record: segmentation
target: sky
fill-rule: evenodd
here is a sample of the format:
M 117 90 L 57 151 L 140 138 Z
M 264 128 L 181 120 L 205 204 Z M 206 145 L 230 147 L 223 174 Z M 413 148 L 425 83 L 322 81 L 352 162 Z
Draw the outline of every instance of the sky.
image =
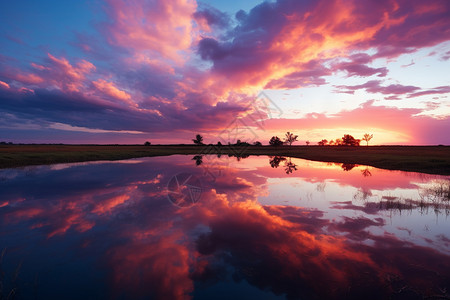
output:
M 450 145 L 450 0 L 382 0 L 378 1 L 338 0 L 219 1 L 169 0 L 125 0 L 9 1 L 1 0 L 0 8 L 0 140 L 18 143 L 96 143 L 100 144 L 191 143 L 196 134 L 202 134 L 206 143 L 245 141 L 267 143 L 272 136 L 284 137 L 287 130 L 299 136 L 297 144 L 340 138 L 346 133 L 360 139 L 366 132 L 374 135 L 369 144 Z

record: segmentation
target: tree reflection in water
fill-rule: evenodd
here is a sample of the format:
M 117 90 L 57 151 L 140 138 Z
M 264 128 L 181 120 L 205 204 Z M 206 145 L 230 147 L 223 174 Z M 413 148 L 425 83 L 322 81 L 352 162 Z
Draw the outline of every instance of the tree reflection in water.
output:
M 343 163 L 341 166 L 344 171 L 349 171 L 353 169 L 356 165 L 356 164 Z
M 267 166 L 267 157 L 252 157 L 231 167 L 227 156 L 199 155 L 192 160 L 192 156 L 157 157 L 117 162 L 86 163 L 37 167 L 31 176 L 24 170 L 0 171 L 0 234 L 0 248 L 8 248 L 2 267 L 5 275 L 14 274 L 17 265 L 24 259 L 19 275 L 20 298 L 57 299 L 77 299 L 85 297 L 87 290 L 97 299 L 210 299 L 216 294 L 223 299 L 247 297 L 253 299 L 448 299 L 450 289 L 449 218 L 441 218 L 435 223 L 433 213 L 449 214 L 450 177 L 382 170 L 370 167 L 371 176 L 364 176 L 367 167 L 358 167 L 344 173 L 340 164 L 328 164 L 278 156 L 269 158 L 271 167 Z M 202 180 L 202 200 L 190 207 L 173 206 L 167 199 L 165 188 L 170 189 L 173 174 L 192 174 Z M 33 297 L 33 284 L 36 274 L 40 275 L 37 296 Z M 196 190 L 181 188 L 190 196 Z M 6 281 L 2 291 L 11 291 Z M 292 171 L 283 177 L 284 167 Z M 176 175 L 179 183 L 187 182 Z M 195 188 L 198 184 L 184 184 Z M 276 169 L 282 163 L 283 171 Z
M 297 166 L 294 162 L 293 164 L 291 157 L 287 158 L 282 156 L 276 156 L 272 157 L 271 155 L 269 162 L 270 166 L 273 168 L 278 168 L 281 162 L 284 161 L 284 166 L 286 174 L 290 174 L 294 172 L 292 171 L 297 171 Z

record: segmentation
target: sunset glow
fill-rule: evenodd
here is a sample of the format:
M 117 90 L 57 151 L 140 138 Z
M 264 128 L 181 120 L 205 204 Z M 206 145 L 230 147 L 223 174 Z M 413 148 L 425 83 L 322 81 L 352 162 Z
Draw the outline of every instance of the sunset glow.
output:
M 434 192 L 436 187 L 449 186 L 448 176 L 442 176 L 384 170 L 366 166 L 353 166 L 345 170 L 341 164 L 292 159 L 299 169 L 291 174 L 286 174 L 282 165 L 274 167 L 269 164 L 270 157 L 249 157 L 238 162 L 235 158 L 204 157 L 204 165 L 196 165 L 189 156 L 179 156 L 146 158 L 136 161 L 101 162 L 39 166 L 30 172 L 40 181 L 31 181 L 25 169 L 0 170 L 4 200 L 0 204 L 0 237 L 9 248 L 8 261 L 13 265 L 27 252 L 22 275 L 36 269 L 45 275 L 58 273 L 60 276 L 42 276 L 40 283 L 55 282 L 55 288 L 39 292 L 47 299 L 58 299 L 54 295 L 63 292 L 78 296 L 87 289 L 110 299 L 124 294 L 128 298 L 139 299 L 149 295 L 155 299 L 205 299 L 209 293 L 221 294 L 225 285 L 227 296 L 236 287 L 241 294 L 251 287 L 269 296 L 265 299 L 302 299 L 301 295 L 314 295 L 318 299 L 361 299 L 359 295 L 375 291 L 374 299 L 386 299 L 391 291 L 391 277 L 396 276 L 416 290 L 431 293 L 448 287 L 450 243 L 448 225 L 449 203 Z M 179 208 L 169 202 L 165 185 L 174 173 L 194 175 L 203 182 L 201 199 L 195 206 Z M 218 177 L 209 177 L 223 164 L 227 164 Z M 79 269 L 90 269 L 79 277 Z M 25 182 L 29 183 L 26 188 L 16 189 Z M 41 252 L 57 254 L 41 256 Z M 59 254 L 55 249 L 65 249 Z M 73 285 L 62 286 L 67 281 Z M 35 243 L 29 243 L 30 235 Z M 234 280 L 226 280 L 231 274 Z
M 203 134 L 205 143 L 232 142 L 238 139 L 266 144 L 273 135 L 283 136 L 287 130 L 299 135 L 297 144 L 316 143 L 322 139 L 333 140 L 349 133 L 359 139 L 366 133 L 374 134 L 371 145 L 425 145 L 450 144 L 450 1 L 393 0 L 373 1 L 338 0 L 301 1 L 291 0 L 261 1 L 172 0 L 140 1 L 113 0 L 77 1 L 19 1 L 3 1 L 0 5 L 0 17 L 3 25 L 0 36 L 0 141 L 19 143 L 138 143 L 190 143 L 195 134 Z M 242 121 L 239 135 L 230 135 L 235 120 Z M 263 106 L 257 103 L 262 91 L 269 99 Z M 111 198 L 111 207 L 127 199 Z M 105 213 L 109 208 L 97 208 Z

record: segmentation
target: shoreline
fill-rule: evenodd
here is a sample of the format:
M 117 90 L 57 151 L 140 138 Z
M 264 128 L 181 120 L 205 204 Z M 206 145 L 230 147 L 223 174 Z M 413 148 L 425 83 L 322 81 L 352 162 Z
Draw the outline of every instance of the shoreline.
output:
M 450 146 L 361 146 L 357 147 L 335 146 L 251 146 L 245 145 L 241 146 L 229 145 L 220 146 L 214 145 L 152 145 L 148 146 L 140 145 L 28 145 L 0 145 L 0 169 L 38 165 L 105 160 L 119 160 L 143 157 L 179 155 L 226 155 L 246 157 L 252 155 L 283 156 L 318 161 L 366 165 L 382 169 L 406 171 L 442 175 L 450 175 Z

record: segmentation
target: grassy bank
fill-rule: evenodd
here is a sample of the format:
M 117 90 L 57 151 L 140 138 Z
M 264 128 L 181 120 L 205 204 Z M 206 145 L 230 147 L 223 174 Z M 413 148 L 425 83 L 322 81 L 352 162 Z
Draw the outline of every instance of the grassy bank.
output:
M 368 165 L 385 169 L 420 172 L 434 174 L 450 175 L 450 146 L 397 146 L 343 147 L 297 146 L 282 146 L 278 147 L 268 146 L 249 146 L 245 147 L 227 146 L 217 147 L 189 145 L 154 145 L 150 146 L 130 145 L 1 145 L 0 150 L 0 168 L 7 168 L 33 165 L 76 162 L 100 160 L 116 160 L 143 157 L 172 155 L 179 154 L 194 155 L 198 154 L 251 155 L 287 156 L 318 161 Z

